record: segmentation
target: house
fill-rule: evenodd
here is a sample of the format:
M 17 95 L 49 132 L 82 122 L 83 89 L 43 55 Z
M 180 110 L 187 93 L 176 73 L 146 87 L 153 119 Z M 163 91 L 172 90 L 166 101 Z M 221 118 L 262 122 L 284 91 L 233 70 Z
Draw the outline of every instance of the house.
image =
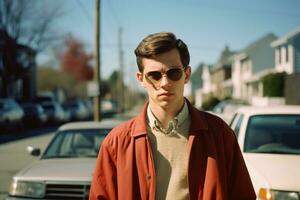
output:
M 200 84 L 196 87 L 195 88 L 194 96 L 195 100 L 195 106 L 200 109 L 203 103 L 203 102 L 211 96 L 212 96 L 212 92 L 216 89 L 214 87 L 213 89 L 211 78 L 211 70 L 212 66 L 207 64 L 201 64 L 198 69 L 198 73 L 195 73 L 197 79 L 199 79 Z
M 262 96 L 262 87 L 261 78 L 270 72 L 275 71 L 274 66 L 274 49 L 269 45 L 278 38 L 274 34 L 270 33 L 260 38 L 248 46 L 243 50 L 233 55 L 230 59 L 232 63 L 232 97 L 235 99 L 239 99 L 252 103 L 252 96 Z
M 202 78 L 201 80 L 202 73 L 202 69 L 204 64 L 202 63 L 194 70 L 196 71 L 192 70 L 192 73 L 189 81 L 186 85 L 185 83 L 184 94 L 184 96 L 188 98 L 193 102 L 191 103 L 195 103 L 195 93 L 197 89 L 202 87 Z
M 230 58 L 235 52 L 231 51 L 230 50 L 228 46 L 226 46 L 224 50 L 222 52 L 219 58 L 215 64 L 213 66 L 211 70 L 212 85 L 213 91 L 212 91 L 214 96 L 220 99 L 224 99 L 226 97 L 231 96 L 232 92 L 231 82 L 232 68 L 232 64 Z
M 279 38 L 271 43 L 271 47 L 275 48 L 275 68 L 277 72 L 285 72 L 288 74 L 285 78 L 284 91 L 285 103 L 292 105 L 299 105 L 300 103 L 300 45 L 300 27 L 295 30 L 282 37 Z
M 296 73 L 300 73 L 300 27 L 294 31 L 291 32 L 284 36 L 279 38 L 271 43 L 271 47 L 275 49 L 275 67 L 276 71 L 281 72 L 285 71 L 285 72 L 289 74 Z

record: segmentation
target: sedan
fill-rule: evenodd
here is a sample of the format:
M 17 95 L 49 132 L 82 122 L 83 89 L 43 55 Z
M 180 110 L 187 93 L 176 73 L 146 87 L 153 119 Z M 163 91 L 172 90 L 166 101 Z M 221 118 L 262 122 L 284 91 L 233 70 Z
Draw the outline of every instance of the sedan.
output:
M 24 116 L 24 112 L 23 110 L 17 102 L 13 99 L 0 99 L 0 129 L 6 129 L 6 128 L 11 129 L 17 127 L 19 128 L 22 127 L 22 120 Z M 0 130 L 1 133 L 2 130 Z
M 89 192 L 92 175 L 100 146 L 102 141 L 109 131 L 123 121 L 112 119 L 98 122 L 80 122 L 68 123 L 59 127 L 55 135 L 48 145 L 38 161 L 34 163 L 17 173 L 13 178 L 8 195 L 7 200 L 50 199 L 79 200 L 88 199 Z M 40 155 L 40 149 L 30 146 L 27 149 L 31 155 L 38 156 Z
M 276 200 L 280 199 L 293 200 L 300 200 L 300 177 L 299 173 L 300 159 L 300 106 L 274 106 L 272 107 L 245 107 L 238 109 L 230 125 L 236 134 L 249 172 L 258 198 L 264 200 Z

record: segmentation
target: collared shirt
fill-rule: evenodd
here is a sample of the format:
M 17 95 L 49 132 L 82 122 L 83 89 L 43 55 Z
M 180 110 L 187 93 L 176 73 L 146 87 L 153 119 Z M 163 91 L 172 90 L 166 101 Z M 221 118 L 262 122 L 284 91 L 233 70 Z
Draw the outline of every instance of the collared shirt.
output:
M 173 133 L 182 134 L 184 133 L 181 133 L 180 128 L 182 128 L 183 123 L 189 118 L 189 113 L 186 101 L 185 100 L 183 107 L 176 117 L 168 123 L 168 127 L 166 129 L 162 127 L 161 123 L 159 121 L 152 112 L 150 106 L 148 106 L 147 111 L 147 123 L 151 131 L 157 132 L 157 131 L 166 135 L 171 135 Z
M 159 200 L 171 200 L 175 199 L 180 200 L 186 200 L 189 196 L 187 176 L 188 172 L 187 168 L 188 164 L 188 153 L 187 148 L 188 134 L 190 123 L 189 111 L 188 110 L 187 103 L 185 102 L 183 107 L 176 117 L 168 123 L 168 127 L 164 129 L 159 121 L 152 112 L 149 105 L 147 109 L 147 123 L 148 125 L 147 130 L 150 141 L 154 162 L 156 174 L 156 181 L 157 179 L 155 199 Z

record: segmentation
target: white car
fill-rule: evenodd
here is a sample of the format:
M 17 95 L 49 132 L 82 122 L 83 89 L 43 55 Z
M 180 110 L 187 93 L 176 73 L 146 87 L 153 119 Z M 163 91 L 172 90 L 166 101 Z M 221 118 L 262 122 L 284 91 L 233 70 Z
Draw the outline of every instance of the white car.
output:
M 89 192 L 92 175 L 100 146 L 101 142 L 111 129 L 121 123 L 123 120 L 110 119 L 99 122 L 80 122 L 68 123 L 59 127 L 56 134 L 50 142 L 38 161 L 34 163 L 17 173 L 13 178 L 10 189 L 9 194 L 6 199 L 11 200 L 45 199 L 49 200 L 54 199 L 75 200 L 79 199 L 84 200 L 88 199 Z M 39 156 L 40 150 L 31 146 L 26 149 L 33 155 Z
M 258 199 L 269 200 L 300 200 L 300 135 L 300 106 L 286 106 L 256 107 L 250 106 L 238 109 L 230 124 L 231 128 L 235 131 L 249 172 L 251 177 L 256 194 Z
M 229 100 L 224 100 L 219 103 L 213 108 L 212 113 L 220 117 L 227 123 L 231 120 L 234 114 L 237 109 L 243 106 L 245 106 L 245 103 L 239 101 Z

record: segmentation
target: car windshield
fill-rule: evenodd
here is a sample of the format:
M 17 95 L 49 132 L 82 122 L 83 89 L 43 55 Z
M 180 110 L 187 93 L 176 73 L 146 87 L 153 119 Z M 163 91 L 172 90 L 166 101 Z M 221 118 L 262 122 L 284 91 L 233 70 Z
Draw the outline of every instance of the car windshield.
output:
M 100 146 L 103 140 L 108 133 L 112 129 L 86 129 L 82 130 L 74 130 L 62 131 L 57 134 L 48 147 L 42 157 L 42 159 L 51 158 L 64 158 L 85 157 L 97 157 Z
M 258 115 L 250 118 L 249 121 L 246 133 L 244 149 L 245 152 L 260 153 L 288 154 L 300 154 L 300 115 Z

